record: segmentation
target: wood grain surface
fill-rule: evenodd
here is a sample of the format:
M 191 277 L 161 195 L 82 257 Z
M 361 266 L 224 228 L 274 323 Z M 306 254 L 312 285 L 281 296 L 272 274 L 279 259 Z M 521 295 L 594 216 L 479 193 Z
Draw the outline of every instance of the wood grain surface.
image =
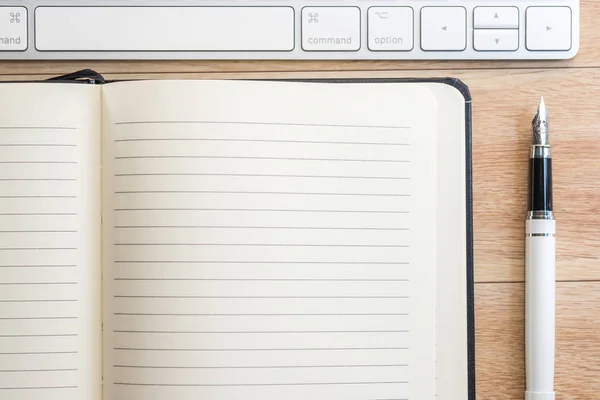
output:
M 476 360 L 478 400 L 523 399 L 524 383 L 524 237 L 524 216 L 526 211 L 528 146 L 531 140 L 531 121 L 541 95 L 545 97 L 550 113 L 554 163 L 555 207 L 558 228 L 557 281 L 557 340 L 556 381 L 557 399 L 598 400 L 600 396 L 600 26 L 600 6 L 596 0 L 581 0 L 581 51 L 573 60 L 532 62 L 414 62 L 316 61 L 312 62 L 274 61 L 124 61 L 0 62 L 0 80 L 37 80 L 83 68 L 92 68 L 112 79 L 216 79 L 374 77 L 454 77 L 466 82 L 473 96 L 473 156 L 476 302 Z

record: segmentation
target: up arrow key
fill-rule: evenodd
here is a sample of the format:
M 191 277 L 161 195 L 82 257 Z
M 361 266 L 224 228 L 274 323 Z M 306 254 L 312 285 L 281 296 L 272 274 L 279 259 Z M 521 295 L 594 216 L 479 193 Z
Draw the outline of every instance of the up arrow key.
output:
M 474 8 L 474 14 L 473 19 L 474 29 L 519 29 L 519 8 L 512 6 L 500 6 L 496 7 L 488 6 L 478 6 Z

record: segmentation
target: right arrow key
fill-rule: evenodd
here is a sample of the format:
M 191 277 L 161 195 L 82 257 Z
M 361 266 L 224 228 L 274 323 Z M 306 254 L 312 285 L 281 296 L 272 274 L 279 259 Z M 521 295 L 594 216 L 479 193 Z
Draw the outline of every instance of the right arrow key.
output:
M 519 29 L 474 29 L 474 49 L 477 51 L 514 51 L 518 50 L 519 44 Z
M 532 51 L 569 51 L 572 46 L 572 9 L 566 6 L 549 6 L 545 7 L 539 6 L 533 6 L 526 9 L 526 49 Z

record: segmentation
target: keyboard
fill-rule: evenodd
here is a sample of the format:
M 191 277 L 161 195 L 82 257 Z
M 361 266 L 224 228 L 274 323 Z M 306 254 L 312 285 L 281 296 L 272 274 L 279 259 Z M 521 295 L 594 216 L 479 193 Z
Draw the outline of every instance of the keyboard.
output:
M 317 0 L 137 0 L 2 0 L 0 7 L 0 59 L 243 59 L 316 60 L 327 59 L 350 60 L 522 60 L 567 59 L 574 57 L 579 49 L 579 0 Z

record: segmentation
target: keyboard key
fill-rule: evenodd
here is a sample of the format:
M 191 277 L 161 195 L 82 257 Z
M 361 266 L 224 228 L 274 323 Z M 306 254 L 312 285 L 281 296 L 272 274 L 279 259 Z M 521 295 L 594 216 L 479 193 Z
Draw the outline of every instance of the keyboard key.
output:
M 306 51 L 359 51 L 361 44 L 360 8 L 356 7 L 304 7 L 302 10 L 302 48 Z
M 409 51 L 413 49 L 414 40 L 413 35 L 414 14 L 412 7 L 370 7 L 368 10 L 368 46 L 370 51 Z
M 483 28 L 484 29 L 518 29 L 519 25 L 519 11 L 517 7 L 496 7 L 480 6 L 474 8 L 474 28 L 477 29 Z
M 0 6 L 0 51 L 24 51 L 28 48 L 27 13 L 27 9 L 24 7 L 8 7 Z
M 514 51 L 518 50 L 519 44 L 519 29 L 476 29 L 474 32 L 474 48 L 478 51 Z
M 542 7 L 537 6 L 527 8 L 526 13 L 526 46 L 529 51 L 567 51 L 571 49 L 572 44 L 571 31 L 572 17 L 571 8 L 562 6 Z
M 285 52 L 294 50 L 294 8 L 286 6 L 277 6 L 221 7 L 217 6 L 183 7 L 156 6 L 152 7 L 80 7 L 40 6 L 35 9 L 35 37 L 36 49 L 41 51 L 93 52 L 156 51 L 160 52 L 195 51 L 278 51 Z
M 421 9 L 421 46 L 424 51 L 464 51 L 466 48 L 466 34 L 467 30 L 466 23 L 466 9 L 462 7 L 444 6 L 446 7 L 434 7 L 428 6 Z

